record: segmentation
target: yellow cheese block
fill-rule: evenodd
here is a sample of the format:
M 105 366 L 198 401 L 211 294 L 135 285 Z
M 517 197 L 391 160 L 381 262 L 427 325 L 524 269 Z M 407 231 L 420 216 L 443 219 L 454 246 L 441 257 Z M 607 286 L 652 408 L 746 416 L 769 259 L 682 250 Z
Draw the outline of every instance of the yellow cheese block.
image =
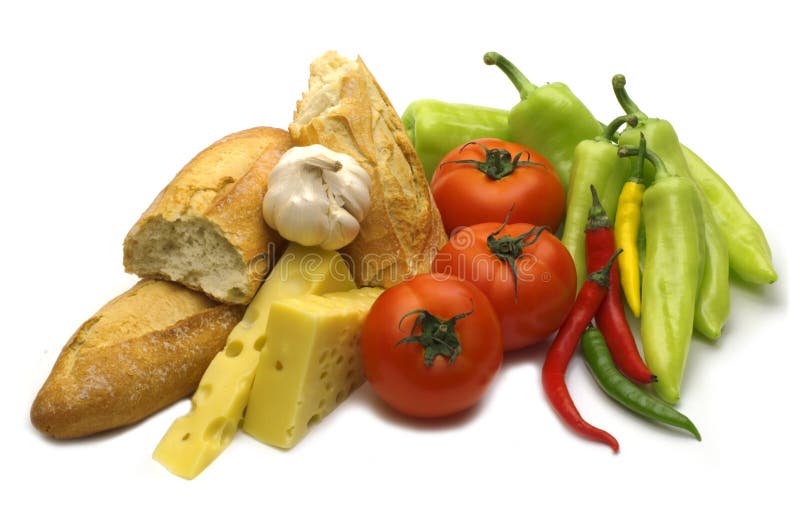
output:
M 267 340 L 266 329 L 273 303 L 281 299 L 305 295 L 349 290 L 355 287 L 352 276 L 344 260 L 337 252 L 302 246 L 291 242 L 248 307 L 242 320 L 230 333 L 225 348 L 215 356 L 205 372 L 193 397 L 190 413 L 175 420 L 154 451 L 152 457 L 176 475 L 189 479 L 194 478 L 212 462 L 229 444 L 238 428 L 249 396 L 259 359 Z
M 376 288 L 363 288 L 344 292 L 282 300 L 273 305 L 267 327 L 268 347 L 262 351 L 242 430 L 264 443 L 282 448 L 291 448 L 305 436 L 311 427 L 338 406 L 350 393 L 364 382 L 360 351 L 360 332 L 369 309 L 382 291 Z

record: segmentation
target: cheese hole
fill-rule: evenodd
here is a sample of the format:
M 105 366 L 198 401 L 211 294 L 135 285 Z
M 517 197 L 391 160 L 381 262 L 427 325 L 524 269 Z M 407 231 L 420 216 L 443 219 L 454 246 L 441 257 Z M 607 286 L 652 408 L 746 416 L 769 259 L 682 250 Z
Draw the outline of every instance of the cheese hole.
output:
M 318 409 L 322 409 L 325 405 L 326 404 L 326 400 L 323 398 L 322 400 L 321 398 L 318 404 Z
M 259 320 L 261 315 L 259 310 L 253 304 L 252 306 L 248 306 L 247 310 L 243 319 L 242 320 L 252 326 L 255 322 Z
M 198 387 L 192 399 L 192 407 L 195 408 L 197 404 L 203 403 L 210 395 L 213 387 L 209 384 L 203 384 Z
M 243 346 L 243 342 L 236 340 L 229 343 L 226 347 L 225 352 L 228 357 L 236 357 L 242 352 Z
M 355 375 L 355 370 L 351 369 L 347 372 L 346 378 L 349 380 L 352 380 Z
M 226 417 L 218 417 L 211 422 L 207 427 L 204 434 L 204 438 L 207 440 L 214 440 L 221 446 L 225 446 L 232 440 L 236 430 L 236 424 L 231 423 Z
M 344 399 L 346 397 L 346 393 L 344 391 L 340 390 L 337 394 L 336 397 L 336 401 L 337 403 L 341 403 Z
M 319 422 L 321 418 L 319 414 L 315 414 L 308 420 L 307 425 L 308 429 L 309 428 Z
M 325 383 L 325 386 L 326 390 L 331 391 L 333 390 L 333 386 L 331 382 L 329 381 Z
M 319 361 L 320 364 L 324 364 L 327 360 L 329 355 L 329 351 L 326 350 L 322 352 L 320 356 Z
M 279 360 L 277 361 L 276 361 L 274 366 L 276 371 L 282 371 L 283 369 L 283 365 L 281 361 Z
M 257 339 L 254 344 L 254 348 L 255 350 L 260 352 L 263 348 L 266 342 L 266 337 L 267 336 L 263 335 Z
M 347 364 L 350 366 L 352 366 L 354 362 L 355 358 L 354 356 L 350 356 L 348 359 Z
M 182 441 L 186 441 L 190 438 L 191 434 L 190 433 L 185 433 L 181 439 Z
M 340 365 L 343 361 L 344 359 L 343 355 L 340 354 L 337 358 L 336 361 L 336 365 Z
M 290 426 L 286 431 L 287 436 L 291 438 L 293 436 L 294 430 L 294 426 Z
M 326 370 L 320 374 L 320 380 L 324 380 L 328 375 L 328 371 Z

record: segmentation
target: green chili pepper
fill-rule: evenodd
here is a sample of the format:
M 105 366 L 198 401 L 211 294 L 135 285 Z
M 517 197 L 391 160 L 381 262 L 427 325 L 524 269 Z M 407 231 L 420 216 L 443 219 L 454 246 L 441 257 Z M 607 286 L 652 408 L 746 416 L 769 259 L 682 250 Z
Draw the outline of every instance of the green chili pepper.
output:
M 488 65 L 496 65 L 507 75 L 520 93 L 521 101 L 510 110 L 508 119 L 512 141 L 527 146 L 541 154 L 553 165 L 565 190 L 568 189 L 574 151 L 579 142 L 585 139 L 593 139 L 603 134 L 603 128 L 588 109 L 572 92 L 565 84 L 557 82 L 538 87 L 532 84 L 514 65 L 501 55 L 495 52 L 489 52 L 484 55 L 484 62 Z
M 762 284 L 775 282 L 778 276 L 772 264 L 771 249 L 762 229 L 742 204 L 729 185 L 698 156 L 684 145 L 683 152 L 691 174 L 706 196 L 711 205 L 713 214 L 719 224 L 727 245 L 730 267 L 745 281 Z
M 703 215 L 699 195 L 693 182 L 687 178 L 673 173 L 663 161 L 649 149 L 644 154 L 656 170 L 654 182 L 644 191 L 642 212 L 647 244 L 642 281 L 641 336 L 646 364 L 658 380 L 654 385 L 655 392 L 664 400 L 673 404 L 679 399 L 681 382 L 691 341 L 696 301 L 700 278 L 698 267 L 703 265 Z M 620 146 L 619 156 L 636 156 L 640 152 L 637 146 Z
M 706 196 L 691 174 L 678 137 L 670 123 L 662 119 L 648 118 L 629 97 L 625 89 L 625 78 L 621 74 L 613 77 L 614 93 L 626 113 L 636 115 L 640 121 L 636 128 L 628 128 L 620 135 L 619 144 L 638 144 L 640 134 L 644 132 L 648 147 L 660 157 L 668 167 L 678 175 L 690 181 L 694 188 L 703 211 L 704 261 L 698 267 L 701 271 L 701 283 L 699 287 L 694 320 L 694 328 L 709 339 L 719 338 L 723 326 L 729 316 L 730 302 L 729 262 L 727 244 Z
M 508 122 L 508 111 L 475 105 L 448 103 L 432 99 L 422 99 L 412 102 L 401 116 L 406 131 L 411 140 L 424 168 L 429 182 L 441 159 L 453 149 L 467 142 L 483 138 L 496 138 L 506 140 L 511 138 Z
M 617 145 L 613 143 L 612 138 L 619 128 L 626 123 L 635 127 L 637 120 L 636 115 L 624 115 L 613 120 L 602 135 L 594 139 L 581 141 L 575 148 L 567 196 L 567 210 L 561 240 L 573 257 L 576 269 L 578 283 L 579 287 L 586 276 L 585 245 L 585 230 L 589 211 L 593 200 L 589 187 L 594 186 L 600 197 L 600 201 L 610 220 L 614 221 L 619 195 L 623 186 L 632 169 L 628 161 L 617 156 Z
M 683 429 L 693 434 L 697 440 L 701 440 L 700 434 L 690 419 L 663 401 L 651 395 L 632 382 L 617 370 L 601 332 L 596 327 L 589 327 L 583 334 L 581 340 L 581 348 L 585 361 L 598 384 L 607 395 L 631 411 L 648 419 Z

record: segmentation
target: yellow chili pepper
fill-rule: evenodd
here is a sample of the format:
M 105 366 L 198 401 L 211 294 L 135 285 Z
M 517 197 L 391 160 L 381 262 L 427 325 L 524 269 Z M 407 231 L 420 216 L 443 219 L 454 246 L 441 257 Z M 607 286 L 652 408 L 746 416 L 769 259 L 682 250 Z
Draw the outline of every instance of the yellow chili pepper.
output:
M 623 250 L 618 259 L 621 285 L 630 309 L 635 317 L 639 318 L 641 311 L 641 283 L 639 265 L 639 255 L 637 240 L 641 219 L 641 209 L 645 187 L 643 175 L 644 161 L 644 156 L 646 145 L 643 133 L 640 142 L 640 151 L 631 175 L 623 186 L 619 197 L 614 227 L 616 248 Z

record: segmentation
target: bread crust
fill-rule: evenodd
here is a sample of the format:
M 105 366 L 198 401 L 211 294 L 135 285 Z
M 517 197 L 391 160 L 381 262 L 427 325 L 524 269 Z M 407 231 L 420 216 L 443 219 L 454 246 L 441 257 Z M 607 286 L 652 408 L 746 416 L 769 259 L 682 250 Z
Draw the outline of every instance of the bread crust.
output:
M 277 232 L 267 226 L 261 215 L 261 204 L 267 188 L 269 173 L 285 151 L 292 145 L 286 130 L 267 127 L 255 127 L 229 135 L 215 142 L 193 158 L 158 195 L 129 232 L 124 241 L 123 261 L 126 271 L 144 277 L 153 277 L 175 281 L 193 289 L 198 290 L 219 301 L 235 304 L 246 304 L 251 300 L 277 256 L 287 243 Z M 177 222 L 196 219 L 235 249 L 240 261 L 237 268 L 247 280 L 246 286 L 217 288 L 187 276 L 175 276 L 162 266 L 145 268 L 141 261 L 149 246 L 142 233 L 146 227 L 156 221 Z M 215 270 L 211 260 L 201 271 L 207 276 Z
M 57 439 L 77 438 L 134 423 L 194 392 L 206 368 L 217 352 L 222 349 L 231 330 L 241 320 L 245 307 L 221 304 L 175 283 L 155 280 L 143 280 L 105 305 L 81 326 L 63 348 L 51 372 L 34 401 L 30 413 L 32 423 L 42 433 Z
M 370 207 L 356 239 L 340 251 L 351 264 L 357 285 L 389 287 L 418 273 L 429 272 L 432 259 L 447 240 L 439 212 L 435 205 L 420 161 L 395 109 L 360 57 L 354 62 L 330 50 L 312 63 L 309 89 L 298 103 L 289 131 L 294 145 L 321 144 L 333 150 L 351 155 L 371 176 Z

